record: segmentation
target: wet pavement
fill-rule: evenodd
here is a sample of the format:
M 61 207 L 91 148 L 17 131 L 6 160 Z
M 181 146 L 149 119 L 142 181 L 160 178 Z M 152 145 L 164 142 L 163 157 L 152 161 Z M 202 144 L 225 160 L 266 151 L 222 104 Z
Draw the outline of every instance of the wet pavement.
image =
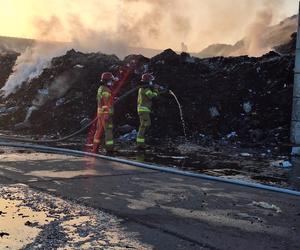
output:
M 184 137 L 180 137 L 175 140 L 170 138 L 162 140 L 153 138 L 153 143 L 145 150 L 140 151 L 136 149 L 136 145 L 134 139 L 128 140 L 120 139 L 116 139 L 115 152 L 113 156 L 136 161 L 161 165 L 174 168 L 221 177 L 238 179 L 251 182 L 255 182 L 300 190 L 300 185 L 297 180 L 298 175 L 294 171 L 295 168 L 300 168 L 300 161 L 292 161 L 290 154 L 291 149 L 285 145 L 275 150 L 268 147 L 257 147 L 254 145 L 240 145 L 236 143 L 231 143 L 223 145 L 220 141 L 199 142 L 189 139 L 187 142 Z M 53 144 L 48 144 L 51 146 L 86 151 L 89 149 L 85 146 L 87 139 L 84 135 L 70 140 Z M 286 162 L 293 165 L 293 167 L 283 167 L 277 164 L 281 162 Z M 24 136 L 18 135 L 27 139 L 38 139 L 38 137 L 31 135 Z M 10 131 L 0 131 L 0 134 L 11 135 Z M 99 154 L 105 154 L 105 151 L 100 149 Z M 52 139 L 49 136 L 43 139 Z
M 121 231 L 135 236 L 130 238 L 128 242 L 134 242 L 150 249 L 272 249 L 299 249 L 300 217 L 300 198 L 293 196 L 219 183 L 141 169 L 123 164 L 100 160 L 61 155 L 48 154 L 25 151 L 4 150 L 0 157 L 0 181 L 7 187 L 16 183 L 25 183 L 30 190 L 38 190 L 39 194 L 47 193 L 54 197 L 60 197 L 66 202 L 95 209 L 100 212 L 111 214 L 121 221 Z M 70 232 L 74 231 L 69 225 L 77 221 L 77 215 L 68 222 L 61 222 L 57 219 L 60 227 L 69 228 Z M 68 238 L 67 242 L 74 244 L 79 240 Z M 99 244 L 95 249 L 108 249 Z M 112 223 L 107 230 L 116 223 Z M 123 245 L 118 249 L 125 249 Z
M 251 182 L 256 182 L 269 185 L 274 185 L 284 187 L 294 188 L 300 190 L 300 185 L 295 185 L 294 179 L 290 176 L 294 174 L 291 167 L 286 167 L 274 166 L 274 163 L 279 163 L 284 161 L 291 162 L 290 158 L 285 154 L 276 154 L 278 155 L 269 154 L 263 150 L 237 147 L 233 145 L 220 147 L 220 145 L 217 146 L 205 147 L 198 144 L 189 142 L 177 143 L 169 143 L 151 146 L 147 149 L 142 151 L 135 150 L 135 144 L 121 144 L 117 146 L 117 150 L 114 156 L 137 161 L 156 164 L 178 169 L 190 171 L 198 173 L 202 173 L 213 176 L 238 179 Z M 292 162 L 295 167 L 300 167 L 299 162 Z

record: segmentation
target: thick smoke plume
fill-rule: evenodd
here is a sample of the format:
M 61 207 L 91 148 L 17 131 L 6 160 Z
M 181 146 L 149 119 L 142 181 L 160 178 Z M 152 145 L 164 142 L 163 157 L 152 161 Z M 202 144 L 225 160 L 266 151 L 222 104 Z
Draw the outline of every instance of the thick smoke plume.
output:
M 3 90 L 6 96 L 14 92 L 23 82 L 27 82 L 41 73 L 43 69 L 48 66 L 52 57 L 65 53 L 69 49 L 73 48 L 84 52 L 99 51 L 104 53 L 115 54 L 122 57 L 129 53 L 132 47 L 146 47 L 158 49 L 170 48 L 180 51 L 183 40 L 188 46 L 189 50 L 197 52 L 209 45 L 215 43 L 228 43 L 232 44 L 246 36 L 247 51 L 242 52 L 251 55 L 259 55 L 267 50 L 264 41 L 259 39 L 266 28 L 283 17 L 279 12 L 285 1 L 277 0 L 268 1 L 256 0 L 247 1 L 243 0 L 184 0 L 113 0 L 109 1 L 99 0 L 82 1 L 84 0 L 62 1 L 58 0 L 48 1 L 46 7 L 43 1 L 29 0 L 27 2 L 32 12 L 32 26 L 35 31 L 35 36 L 39 41 L 35 46 L 25 50 L 19 58 L 14 69 L 14 74 L 10 76 Z M 53 44 L 47 41 L 62 41 Z
M 39 90 L 32 102 L 32 105 L 28 108 L 27 113 L 23 122 L 16 124 L 15 128 L 22 128 L 26 127 L 31 126 L 30 121 L 31 116 L 33 112 L 38 110 L 48 102 L 53 100 L 60 99 L 56 103 L 57 106 L 64 102 L 63 96 L 67 93 L 74 83 L 79 76 L 80 72 L 80 67 L 75 67 L 72 69 L 64 72 L 57 77 L 52 81 L 50 85 L 43 85 L 44 88 Z
M 18 88 L 23 82 L 28 82 L 32 79 L 38 76 L 42 73 L 43 69 L 49 66 L 50 60 L 55 56 L 61 55 L 66 49 L 58 47 L 52 45 L 40 43 L 32 47 L 28 47 L 18 58 L 15 65 L 13 70 L 14 72 L 8 79 L 5 85 L 2 89 L 4 92 L 3 96 L 6 97 L 10 94 L 15 92 Z
M 275 46 L 280 44 L 276 44 L 276 42 L 282 43 L 287 42 L 293 32 L 295 32 L 295 26 L 288 26 L 284 28 L 291 30 L 287 30 L 287 34 L 280 33 L 275 35 L 276 39 L 273 38 L 273 43 L 269 37 L 273 35 L 271 26 L 274 20 L 278 15 L 281 5 L 282 7 L 283 1 L 281 0 L 274 1 L 269 0 L 265 0 L 263 5 L 261 9 L 256 12 L 255 20 L 249 25 L 246 31 L 245 40 L 245 45 L 246 47 L 244 53 L 253 56 L 259 56 L 271 50 Z

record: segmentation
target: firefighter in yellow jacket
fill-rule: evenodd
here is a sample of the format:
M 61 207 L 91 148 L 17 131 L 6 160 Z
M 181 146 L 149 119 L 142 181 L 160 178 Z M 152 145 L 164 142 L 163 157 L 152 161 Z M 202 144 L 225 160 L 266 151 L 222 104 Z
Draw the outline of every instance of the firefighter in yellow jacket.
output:
M 101 133 L 104 128 L 105 138 L 105 149 L 108 151 L 112 151 L 114 146 L 113 133 L 113 105 L 112 90 L 113 84 L 115 79 L 112 73 L 108 72 L 104 72 L 101 76 L 101 81 L 102 85 L 98 88 L 97 97 L 98 104 L 97 115 L 98 119 L 96 132 L 94 136 L 94 147 L 93 151 L 96 152 L 98 149 L 100 142 Z
M 141 87 L 140 87 L 138 91 L 137 110 L 139 116 L 140 122 L 139 130 L 137 136 L 136 142 L 138 147 L 141 148 L 144 146 L 146 141 L 145 134 L 147 130 L 151 125 L 151 118 L 150 116 L 152 104 L 152 99 L 158 97 L 159 94 L 165 90 L 167 90 L 158 85 L 154 84 L 153 85 L 154 77 L 152 74 L 148 73 L 142 75 L 141 84 L 145 85 Z

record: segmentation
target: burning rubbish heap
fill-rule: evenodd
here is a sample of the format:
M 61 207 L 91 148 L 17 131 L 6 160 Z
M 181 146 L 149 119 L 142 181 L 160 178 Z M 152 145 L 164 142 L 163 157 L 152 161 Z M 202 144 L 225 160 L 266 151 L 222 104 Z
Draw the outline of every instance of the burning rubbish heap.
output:
M 142 56 L 130 55 L 122 61 L 113 55 L 106 55 L 98 53 L 86 54 L 72 50 L 67 52 L 64 56 L 53 58 L 49 67 L 45 68 L 40 75 L 27 82 L 23 82 L 17 91 L 6 98 L 2 97 L 2 107 L 0 113 L 0 128 L 5 129 L 21 129 L 30 134 L 64 135 L 79 129 L 81 121 L 86 118 L 93 119 L 96 113 L 96 92 L 99 85 L 99 77 L 101 72 L 111 70 L 116 72 L 134 58 L 138 63 L 136 69 L 121 91 L 121 95 L 137 84 L 142 73 L 146 71 L 153 72 L 156 78 L 156 82 L 169 88 L 175 93 L 182 105 L 188 134 L 194 138 L 200 138 L 207 135 L 217 138 L 227 138 L 247 142 L 275 144 L 288 142 L 291 115 L 294 55 L 271 52 L 259 58 L 245 56 L 224 58 L 218 57 L 203 59 L 192 57 L 188 53 L 177 54 L 169 49 L 162 53 L 149 59 Z M 154 103 L 153 124 L 150 132 L 157 137 L 167 136 L 172 137 L 183 135 L 178 107 L 171 95 L 165 95 Z M 120 133 L 125 126 L 134 129 L 139 124 L 136 109 L 136 93 L 126 99 L 123 104 L 116 106 L 115 119 L 115 125 Z M 0 84 L 4 84 L 16 59 L 17 53 L 7 59 L 1 55 L 0 61 L 7 69 L 0 68 Z
M 15 52 L 11 51 L 6 51 L 4 52 L 0 50 L 0 87 L 1 89 L 4 85 L 9 76 L 12 72 L 12 69 L 19 54 Z

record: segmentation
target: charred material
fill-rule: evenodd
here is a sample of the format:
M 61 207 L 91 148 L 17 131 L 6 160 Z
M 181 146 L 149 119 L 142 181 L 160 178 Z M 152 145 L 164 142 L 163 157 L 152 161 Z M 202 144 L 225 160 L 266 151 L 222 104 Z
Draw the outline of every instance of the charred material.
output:
M 12 73 L 13 67 L 19 54 L 15 52 L 11 51 L 1 51 L 1 48 L 0 50 L 0 88 L 2 88 L 7 80 L 10 74 Z
M 186 53 L 178 54 L 169 49 L 150 59 L 141 56 L 133 55 L 129 56 L 122 61 L 115 56 L 96 53 L 86 54 L 72 50 L 67 52 L 64 56 L 53 58 L 50 67 L 44 69 L 40 76 L 22 84 L 19 90 L 2 101 L 6 108 L 0 115 L 0 127 L 7 129 L 13 129 L 16 124 L 24 121 L 29 122 L 31 126 L 20 126 L 25 132 L 36 134 L 66 134 L 80 128 L 80 122 L 85 118 L 93 119 L 96 112 L 96 92 L 99 85 L 99 77 L 101 72 L 110 70 L 117 72 L 129 62 L 133 60 L 137 62 L 136 69 L 121 91 L 120 95 L 130 89 L 138 83 L 141 74 L 146 71 L 153 72 L 156 78 L 156 82 L 169 88 L 175 93 L 181 102 L 187 127 L 188 135 L 196 137 L 200 134 L 211 135 L 216 138 L 221 138 L 233 132 L 240 141 L 273 144 L 288 142 L 292 101 L 293 71 L 294 59 L 292 55 L 288 54 L 283 55 L 273 52 L 258 58 L 245 56 L 224 58 L 220 57 L 201 59 L 193 57 Z M 154 104 L 153 123 L 151 133 L 156 137 L 168 136 L 173 137 L 183 134 L 178 109 L 172 97 L 165 94 L 163 98 L 158 98 Z M 116 127 L 126 125 L 137 127 L 138 123 L 136 108 L 136 95 L 132 94 L 126 101 L 126 105 L 120 105 L 116 107 L 115 118 Z M 1 73 L 0 79 L 8 78 Z

